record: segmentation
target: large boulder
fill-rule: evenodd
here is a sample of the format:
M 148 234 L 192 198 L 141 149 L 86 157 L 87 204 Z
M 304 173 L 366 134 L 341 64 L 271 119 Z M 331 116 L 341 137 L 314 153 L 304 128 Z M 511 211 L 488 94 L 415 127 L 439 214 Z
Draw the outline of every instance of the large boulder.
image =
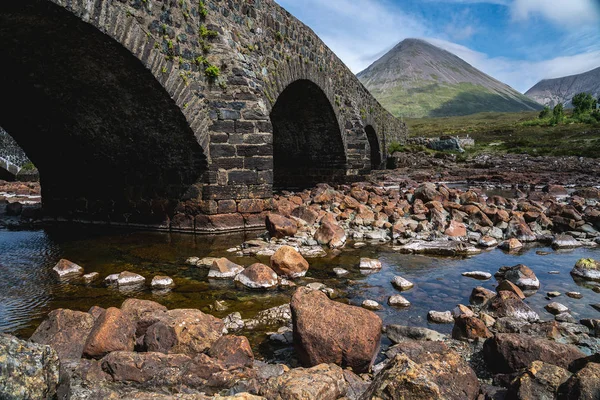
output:
M 12 336 L 0 334 L 0 399 L 11 400 L 33 399 L 46 400 L 52 400 L 56 398 L 59 379 L 60 362 L 57 354 L 50 346 L 22 341 Z
M 539 320 L 539 315 L 520 299 L 518 295 L 509 291 L 499 291 L 497 295 L 487 303 L 486 311 L 496 318 L 508 317 L 533 322 Z
M 336 365 L 330 364 L 321 364 L 308 369 L 304 368 L 295 368 L 279 376 L 271 377 L 260 389 L 260 394 L 269 399 L 288 400 L 335 400 L 344 396 L 347 390 L 347 386 L 342 369 Z
M 355 372 L 359 373 L 368 371 L 373 362 L 379 348 L 381 333 L 382 321 L 375 313 L 361 308 L 332 301 L 322 291 L 315 291 L 305 287 L 300 287 L 294 294 L 291 301 L 292 316 L 294 331 L 294 343 L 301 362 L 306 366 L 312 366 L 324 363 L 333 363 L 346 367 L 352 367 Z
M 30 338 L 32 342 L 51 346 L 57 353 L 61 360 L 77 359 L 81 358 L 86 341 L 94 325 L 94 318 L 91 314 L 84 312 L 74 311 L 66 309 L 58 309 L 50 312 L 47 318 L 43 321 Z
M 479 391 L 479 384 L 476 374 L 460 354 L 442 342 L 407 340 L 390 348 L 385 354 L 393 361 L 389 362 L 394 364 L 395 358 L 399 354 L 407 357 L 418 366 L 413 370 L 421 375 L 422 379 L 429 381 L 428 387 L 438 387 L 442 399 L 476 399 Z M 380 381 L 377 385 L 386 384 Z M 390 367 L 394 370 L 398 365 Z M 410 378 L 403 374 L 403 378 Z
M 600 399 L 600 364 L 596 363 L 588 363 L 585 367 L 572 376 L 559 388 L 558 399 L 563 400 L 569 400 L 573 399 L 584 400 L 595 400 Z
M 144 338 L 144 346 L 147 351 L 175 354 L 179 353 L 192 356 L 206 352 L 222 335 L 224 330 L 224 324 L 222 320 L 195 309 L 175 309 L 159 315 L 159 321 L 147 328 L 146 334 Z
M 290 219 L 280 215 L 271 213 L 266 216 L 266 227 L 272 237 L 281 238 L 288 236 L 294 236 L 298 230 L 296 222 Z
M 571 272 L 574 277 L 581 278 L 585 280 L 600 281 L 600 262 L 590 258 L 586 259 L 580 259 L 575 265 Z
M 278 283 L 278 275 L 270 268 L 264 264 L 256 263 L 247 268 L 236 276 L 234 280 L 245 287 L 251 289 L 268 289 L 275 288 Z
M 141 384 L 145 384 L 149 386 L 153 383 L 175 385 L 181 383 L 181 376 L 192 360 L 189 356 L 181 354 L 176 354 L 170 355 L 152 352 L 144 353 L 121 351 L 117 351 L 109 354 L 101 360 L 102 369 L 108 373 L 114 382 L 129 382 Z
M 148 327 L 159 321 L 161 315 L 167 313 L 167 309 L 165 306 L 153 301 L 129 298 L 124 301 L 121 306 L 121 311 L 125 314 L 127 318 L 133 322 L 136 327 L 136 337 L 139 338 L 144 336 Z
M 507 398 L 520 399 L 553 400 L 556 398 L 556 391 L 571 375 L 566 369 L 539 361 L 534 361 L 530 366 L 512 381 L 509 387 Z
M 83 356 L 90 358 L 101 358 L 107 354 L 114 351 L 133 351 L 135 343 L 135 338 L 136 324 L 123 312 L 116 308 L 112 307 L 107 309 L 95 322 L 94 326 L 88 337 L 84 347 Z
M 305 275 L 309 268 L 309 264 L 297 250 L 290 246 L 281 246 L 270 259 L 271 267 L 278 275 L 289 278 L 297 278 Z
M 485 341 L 483 349 L 485 359 L 489 369 L 494 372 L 503 373 L 511 373 L 523 368 L 527 368 L 533 361 L 539 361 L 558 366 L 565 369 L 575 360 L 586 356 L 576 346 L 559 343 L 550 340 L 518 334 L 499 334 Z

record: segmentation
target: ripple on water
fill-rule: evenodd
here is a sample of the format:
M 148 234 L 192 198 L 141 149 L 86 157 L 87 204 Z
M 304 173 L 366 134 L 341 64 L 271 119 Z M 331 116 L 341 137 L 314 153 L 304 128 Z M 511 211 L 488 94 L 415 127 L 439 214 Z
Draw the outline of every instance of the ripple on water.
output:
M 258 311 L 286 303 L 293 292 L 289 289 L 264 293 L 238 289 L 230 282 L 207 280 L 207 269 L 185 265 L 187 257 L 225 256 L 242 265 L 269 261 L 266 257 L 236 258 L 225 250 L 257 235 L 238 235 L 204 236 L 150 232 L 107 231 L 88 227 L 67 228 L 35 231 L 0 231 L 0 331 L 14 333 L 22 337 L 28 337 L 51 309 L 64 308 L 86 311 L 95 304 L 104 307 L 119 306 L 128 296 L 158 301 L 169 308 L 197 308 L 221 317 L 238 310 L 244 318 L 253 317 Z M 355 250 L 349 246 L 336 256 L 309 260 L 311 266 L 307 276 L 295 281 L 300 285 L 318 281 L 334 289 L 341 295 L 340 300 L 357 306 L 367 299 L 375 300 L 384 307 L 378 313 L 386 323 L 425 326 L 446 333 L 451 331 L 451 325 L 435 325 L 427 321 L 428 310 L 446 311 L 461 303 L 466 305 L 473 287 L 480 286 L 494 290 L 496 279 L 480 282 L 460 275 L 464 272 L 478 270 L 493 274 L 503 265 L 526 264 L 536 273 L 541 283 L 541 289 L 525 301 L 545 319 L 553 318 L 543 307 L 551 301 L 544 297 L 548 291 L 557 291 L 563 294 L 554 300 L 568 306 L 575 318 L 600 317 L 600 313 L 588 305 L 600 302 L 600 294 L 593 292 L 590 286 L 581 286 L 572 279 L 569 272 L 578 259 L 584 257 L 600 258 L 600 249 L 582 249 L 557 253 L 548 248 L 533 248 L 516 255 L 494 250 L 469 258 L 441 258 L 394 253 L 389 247 L 366 247 Z M 177 285 L 172 292 L 152 292 L 149 287 L 138 287 L 126 292 L 106 287 L 103 281 L 106 276 L 124 270 L 139 273 L 149 281 L 156 275 L 170 275 Z M 86 272 L 99 272 L 102 278 L 90 284 L 75 280 L 68 283 L 56 281 L 50 270 L 60 258 L 67 258 L 83 266 Z M 388 297 L 399 292 L 390 283 L 397 274 L 414 283 L 414 288 L 401 293 L 412 305 L 407 308 L 395 308 L 387 304 Z M 372 274 L 362 274 L 358 264 L 361 257 L 377 258 L 382 262 L 383 270 Z M 228 310 L 211 311 L 215 300 L 223 300 Z M 264 341 L 264 333 L 256 333 L 250 337 L 255 345 Z M 580 291 L 584 297 L 580 300 L 567 297 L 565 292 Z M 336 266 L 349 271 L 348 275 L 337 277 L 333 270 Z M 536 255 L 537 250 L 548 251 L 547 255 Z M 552 270 L 559 271 L 558 275 L 548 274 Z

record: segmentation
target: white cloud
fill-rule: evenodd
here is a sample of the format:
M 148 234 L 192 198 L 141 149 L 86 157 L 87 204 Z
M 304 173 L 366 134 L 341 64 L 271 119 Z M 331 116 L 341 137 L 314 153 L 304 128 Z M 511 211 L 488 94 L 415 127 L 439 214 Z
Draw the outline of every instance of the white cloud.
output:
M 600 67 L 600 50 L 590 51 L 570 56 L 563 56 L 545 60 L 535 61 L 516 60 L 503 57 L 489 57 L 483 53 L 475 51 L 461 45 L 443 40 L 427 38 L 427 41 L 456 55 L 484 72 L 522 92 L 526 91 L 541 80 L 562 77 L 582 73 Z
M 575 27 L 583 25 L 592 24 L 600 25 L 600 7 L 597 0 L 514 0 L 511 6 L 511 12 L 514 20 L 519 21 L 525 21 L 533 17 L 540 16 L 547 19 L 556 24 L 567 27 Z
M 465 23 L 464 18 L 453 26 L 437 26 L 417 16 L 406 13 L 388 0 L 278 0 L 279 4 L 305 21 L 354 73 L 358 73 L 382 56 L 400 41 L 410 37 L 433 38 L 426 40 L 455 54 L 484 72 L 522 92 L 527 90 L 541 79 L 559 77 L 584 72 L 600 66 L 600 50 L 597 44 L 598 32 L 593 28 L 572 30 L 570 34 L 557 42 L 548 42 L 551 47 L 561 50 L 561 55 L 553 58 L 531 61 L 489 56 L 452 42 L 480 32 L 476 24 Z M 514 11 L 512 15 L 515 19 L 530 18 L 541 13 L 544 17 L 553 18 L 560 13 L 539 6 L 545 4 L 556 5 L 566 17 L 573 19 L 578 15 L 586 21 L 592 17 L 581 17 L 582 7 L 591 13 L 587 6 L 592 0 L 428 0 L 443 2 L 510 4 Z M 568 43 L 561 43 L 564 38 L 578 45 L 574 46 Z M 591 45 L 581 44 L 587 34 L 585 41 Z M 579 36 L 583 40 L 574 40 Z M 536 49 L 530 49 L 534 54 Z

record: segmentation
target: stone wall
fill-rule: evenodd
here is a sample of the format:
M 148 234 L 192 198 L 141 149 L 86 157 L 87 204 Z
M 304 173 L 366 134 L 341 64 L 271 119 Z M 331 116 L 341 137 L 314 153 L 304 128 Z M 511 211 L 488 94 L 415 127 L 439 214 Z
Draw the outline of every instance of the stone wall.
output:
M 275 179 L 280 187 L 304 186 L 321 180 L 334 181 L 353 179 L 373 168 L 371 160 L 379 154 L 378 165 L 385 163 L 388 144 L 405 140 L 406 126 L 381 107 L 349 70 L 312 31 L 271 0 L 112 0 L 64 0 L 28 1 L 0 5 L 2 37 L 0 44 L 9 61 L 20 59 L 20 49 L 8 44 L 15 37 L 27 44 L 29 62 L 14 68 L 4 67 L 5 76 L 25 74 L 36 62 L 51 72 L 34 70 L 33 77 L 45 73 L 58 83 L 44 91 L 22 91 L 39 108 L 54 106 L 37 138 L 25 132 L 21 121 L 12 120 L 9 112 L 0 113 L 0 124 L 7 122 L 40 171 L 45 211 L 56 218 L 128 224 L 143 224 L 165 229 L 206 231 L 244 228 L 263 224 L 263 213 L 269 209 Z M 60 176 L 71 160 L 75 160 L 77 183 Z M 104 39 L 69 19 L 73 16 L 103 33 Z M 140 67 L 114 47 L 117 43 L 139 61 Z M 41 82 L 23 78 L 22 86 L 36 86 Z M 60 146 L 39 138 L 57 136 Z M 35 28 L 48 30 L 48 35 L 35 35 Z M 48 42 L 62 28 L 51 47 Z M 89 61 L 79 63 L 73 55 Z M 136 94 L 136 86 L 147 88 Z M 82 40 L 69 40 L 69 34 Z M 99 168 L 104 174 L 93 174 Z

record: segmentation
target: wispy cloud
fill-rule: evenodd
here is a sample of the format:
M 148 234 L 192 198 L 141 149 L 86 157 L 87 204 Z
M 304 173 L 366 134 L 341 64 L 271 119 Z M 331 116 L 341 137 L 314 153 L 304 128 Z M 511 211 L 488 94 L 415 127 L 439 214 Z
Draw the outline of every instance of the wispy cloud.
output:
M 600 6 L 598 0 L 514 0 L 511 6 L 512 18 L 517 21 L 526 21 L 533 17 L 542 17 L 558 25 L 569 27 L 580 26 L 594 23 L 596 27 L 600 26 Z

